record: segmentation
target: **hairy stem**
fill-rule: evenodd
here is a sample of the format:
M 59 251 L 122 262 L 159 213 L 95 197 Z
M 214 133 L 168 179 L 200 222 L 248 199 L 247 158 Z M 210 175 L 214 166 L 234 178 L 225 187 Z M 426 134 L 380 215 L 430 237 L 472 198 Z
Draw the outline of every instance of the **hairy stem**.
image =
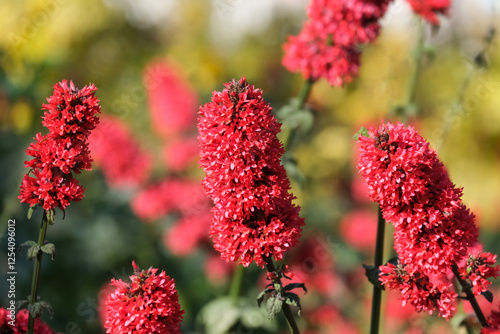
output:
M 373 290 L 372 309 L 371 313 L 370 334 L 378 334 L 379 331 L 381 304 L 382 289 L 374 284 Z M 378 213 L 377 233 L 376 240 L 376 247 L 375 251 L 374 264 L 377 268 L 383 264 L 384 237 L 385 231 L 385 221 L 383 218 L 381 210 L 379 206 Z
M 34 304 L 37 300 L 38 293 L 40 280 L 40 276 L 41 264 L 43 252 L 39 250 L 39 251 L 35 259 L 34 269 L 33 273 L 31 291 L 30 301 L 30 305 Z M 47 228 L 49 224 L 49 216 L 47 212 L 48 211 L 44 211 L 40 230 L 38 240 L 38 246 L 41 248 L 44 244 Z M 28 334 L 34 334 L 34 326 L 35 318 L 30 311 L 29 315 L 28 326 Z
M 480 323 L 485 328 L 488 324 L 486 319 L 473 293 L 469 284 L 464 280 L 461 277 L 458 270 L 458 266 L 455 264 L 452 265 L 452 270 L 455 276 L 462 287 L 462 290 L 465 292 L 467 299 L 470 303 Z
M 283 302 L 282 309 L 288 323 L 289 327 L 293 334 L 300 334 L 300 332 L 293 315 L 289 305 Z M 276 271 L 273 261 L 271 257 L 269 257 L 264 260 L 266 260 L 267 268 L 269 272 L 273 272 Z M 281 279 L 280 281 L 280 286 L 281 284 Z

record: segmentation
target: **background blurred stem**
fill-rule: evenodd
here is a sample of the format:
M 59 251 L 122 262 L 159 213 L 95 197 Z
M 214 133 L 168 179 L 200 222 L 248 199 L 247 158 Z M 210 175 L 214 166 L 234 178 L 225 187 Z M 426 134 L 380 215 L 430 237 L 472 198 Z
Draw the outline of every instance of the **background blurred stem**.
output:
M 293 334 L 300 334 L 300 332 L 293 315 L 289 305 L 285 303 L 283 303 L 282 308 L 283 311 L 289 326 Z M 268 272 L 272 273 L 276 271 L 273 261 L 271 257 L 269 257 L 265 259 L 266 261 Z M 280 286 L 281 284 L 281 279 L 279 279 L 280 281 Z
M 425 33 L 425 27 L 424 23 L 421 18 L 418 18 L 418 36 L 417 43 L 413 52 L 414 66 L 412 74 L 409 81 L 408 90 L 407 103 L 412 105 L 415 101 L 415 97 L 419 74 L 421 68 L 422 56 L 424 51 Z
M 307 100 L 310 94 L 314 81 L 311 79 L 307 79 L 304 83 L 298 95 L 297 100 L 298 100 L 297 107 L 299 109 L 301 109 Z M 284 144 L 285 151 L 287 151 L 293 146 L 294 138 L 295 138 L 298 131 L 298 127 L 293 127 L 290 131 L 286 141 Z
M 378 213 L 377 233 L 376 238 L 376 245 L 374 261 L 374 266 L 377 268 L 383 264 L 384 237 L 385 231 L 385 221 L 383 218 L 381 210 L 379 206 Z M 382 289 L 378 286 L 374 285 L 373 290 L 372 308 L 370 328 L 370 334 L 377 334 L 379 330 L 380 317 L 381 305 L 381 301 Z
M 458 271 L 458 266 L 455 264 L 452 265 L 452 270 L 455 276 L 462 287 L 462 289 L 465 293 L 468 301 L 470 302 L 473 309 L 480 323 L 485 328 L 488 324 L 476 299 L 468 283 L 462 279 Z
M 243 277 L 243 273 L 244 267 L 241 265 L 237 265 L 233 274 L 232 281 L 230 289 L 230 296 L 234 304 L 236 307 L 239 296 L 241 288 Z
M 38 291 L 39 289 L 41 264 L 43 252 L 39 250 L 35 259 L 34 269 L 33 274 L 31 292 L 30 301 L 30 305 L 32 305 L 37 301 Z M 39 231 L 38 246 L 41 248 L 44 244 L 46 232 L 47 228 L 49 224 L 49 218 L 46 210 L 44 210 L 40 232 Z M 32 312 L 29 312 L 28 329 L 28 334 L 34 334 L 34 327 L 35 317 L 33 317 Z

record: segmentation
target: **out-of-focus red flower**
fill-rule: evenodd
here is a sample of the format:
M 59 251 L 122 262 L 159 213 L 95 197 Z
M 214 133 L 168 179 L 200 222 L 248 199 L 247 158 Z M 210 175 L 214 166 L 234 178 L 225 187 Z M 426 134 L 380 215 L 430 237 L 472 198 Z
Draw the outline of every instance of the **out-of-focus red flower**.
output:
M 186 139 L 182 139 L 167 143 L 164 148 L 164 158 L 165 164 L 169 170 L 174 171 L 180 171 L 188 167 L 199 159 L 199 141 L 195 138 L 188 138 Z
M 164 61 L 155 61 L 146 68 L 144 75 L 144 81 L 146 90 L 148 94 L 148 99 L 152 125 L 157 134 L 165 138 L 177 134 L 194 126 L 196 121 L 196 115 L 199 104 L 198 98 L 196 94 L 185 79 L 180 75 L 180 71 L 178 67 L 172 63 Z
M 347 213 L 342 219 L 340 223 L 340 232 L 343 239 L 347 244 L 360 251 L 370 253 L 374 251 L 376 238 L 377 224 L 377 216 L 376 212 L 361 209 Z
M 133 261 L 134 273 L 130 278 L 130 282 L 125 282 L 121 280 L 112 279 L 111 284 L 115 286 L 116 290 L 110 295 L 106 302 L 107 311 L 106 320 L 104 327 L 107 329 L 106 333 L 114 334 L 131 333 L 140 333 L 147 334 L 156 333 L 175 334 L 180 333 L 180 326 L 184 312 L 180 307 L 174 280 L 169 277 L 164 271 L 157 275 L 158 269 L 152 268 L 145 270 L 140 270 L 138 266 Z
M 358 73 L 360 58 L 359 44 L 369 43 L 374 41 L 378 35 L 380 27 L 378 21 L 386 12 L 389 0 L 312 0 L 308 8 L 309 21 L 306 22 L 303 29 L 298 36 L 290 36 L 284 45 L 285 55 L 283 59 L 283 65 L 291 71 L 298 71 L 307 79 L 316 80 L 323 77 L 333 86 L 350 82 Z
M 83 197 L 84 189 L 73 176 L 73 172 L 78 174 L 83 170 L 91 170 L 91 159 L 87 140 L 89 135 L 99 122 L 96 114 L 100 112 L 99 100 L 95 96 L 96 87 L 92 84 L 81 89 L 76 88 L 71 81 L 68 87 L 68 81 L 64 80 L 54 85 L 53 95 L 47 99 L 48 104 L 42 104 L 45 111 L 42 124 L 49 129 L 49 133 L 45 135 L 39 133 L 35 136 L 34 141 L 25 152 L 34 158 L 25 162 L 25 167 L 31 169 L 23 178 L 21 185 L 19 198 L 22 203 L 27 203 L 31 206 L 39 205 L 48 210 L 58 207 L 63 210 L 73 201 L 80 201 Z
M 23 334 L 27 333 L 28 324 L 29 316 L 28 310 L 24 309 L 20 310 L 15 316 L 15 320 L 11 319 L 12 314 L 9 309 L 4 308 L 0 308 L 0 333 L 17 334 Z M 56 332 L 52 330 L 49 326 L 41 321 L 40 318 L 36 318 L 34 324 L 34 334 L 55 334 Z
M 211 284 L 216 285 L 224 285 L 229 279 L 231 274 L 234 270 L 235 264 L 232 262 L 227 262 L 219 257 L 221 256 L 217 254 L 209 254 L 205 260 L 204 266 L 204 270 L 207 277 Z
M 437 14 L 442 14 L 447 15 L 450 7 L 450 0 L 407 0 L 407 1 L 415 12 L 434 25 L 439 25 L 439 20 Z
M 272 257 L 276 260 L 281 260 L 285 252 L 297 244 L 304 221 L 299 216 L 299 207 L 292 204 L 293 196 L 290 192 L 290 184 L 280 160 L 284 150 L 277 137 L 280 125 L 271 113 L 271 109 L 262 98 L 262 91 L 247 83 L 244 77 L 237 81 L 233 81 L 225 84 L 226 88 L 221 92 L 213 92 L 212 101 L 201 107 L 198 126 L 201 155 L 200 165 L 204 168 L 206 174 L 203 183 L 206 192 L 214 203 L 214 217 L 210 233 L 213 238 L 215 249 L 221 252 L 222 258 L 228 261 L 239 261 L 242 265 L 247 266 L 254 261 L 257 265 L 264 267 L 267 257 Z
M 95 161 L 101 168 L 108 183 L 114 187 L 135 187 L 144 182 L 148 178 L 152 164 L 152 158 L 150 154 L 141 148 L 124 123 L 119 119 L 113 116 L 103 116 L 100 124 L 92 134 L 89 139 L 92 155 Z
M 500 334 L 500 309 L 499 311 L 495 310 L 492 310 L 490 315 L 487 320 L 488 322 L 488 326 L 484 328 L 482 328 L 481 333 L 482 334 Z
M 191 215 L 180 219 L 171 227 L 164 232 L 163 239 L 165 245 L 175 256 L 185 256 L 193 252 L 200 242 L 208 239 L 208 233 L 212 218 L 210 211 L 208 209 L 205 214 L 197 215 Z

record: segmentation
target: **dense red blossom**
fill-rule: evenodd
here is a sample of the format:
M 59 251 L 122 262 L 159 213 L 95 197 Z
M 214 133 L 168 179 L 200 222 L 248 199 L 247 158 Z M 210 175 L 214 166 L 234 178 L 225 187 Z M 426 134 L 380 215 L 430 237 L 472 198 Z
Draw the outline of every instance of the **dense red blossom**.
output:
M 459 270 L 461 277 L 470 281 L 473 288 L 473 292 L 476 296 L 488 290 L 488 286 L 492 284 L 487 278 L 497 278 L 499 275 L 499 266 L 495 265 L 497 256 L 488 252 L 484 252 L 475 256 L 471 254 L 466 262 L 466 267 Z
M 201 107 L 198 126 L 201 155 L 200 165 L 204 168 L 206 174 L 203 183 L 206 192 L 214 203 L 214 217 L 210 233 L 213 239 L 215 247 L 227 261 L 238 261 L 246 267 L 253 261 L 262 268 L 265 264 L 266 258 L 271 256 L 280 261 L 285 252 L 297 244 L 303 223 L 303 219 L 299 217 L 299 207 L 292 204 L 293 196 L 290 192 L 290 184 L 280 160 L 284 150 L 277 137 L 280 125 L 271 113 L 271 107 L 262 99 L 262 91 L 247 83 L 245 77 L 227 84 L 223 91 L 213 93 L 211 102 Z
M 162 137 L 168 137 L 191 128 L 196 123 L 196 111 L 199 104 L 197 95 L 186 80 L 183 79 L 178 68 L 174 64 L 162 61 L 156 61 L 148 66 L 145 71 L 144 80 L 148 96 L 149 107 L 153 129 Z
M 150 154 L 141 148 L 130 132 L 126 125 L 119 119 L 113 116 L 103 116 L 99 125 L 89 138 L 90 146 L 94 160 L 101 168 L 107 182 L 114 187 L 132 187 L 137 186 L 144 182 L 149 175 L 152 164 L 152 158 Z
M 27 333 L 29 315 L 28 310 L 24 309 L 20 310 L 15 316 L 15 320 L 12 320 L 11 313 L 8 309 L 4 308 L 0 308 L 0 333 L 17 334 L 23 334 Z M 40 318 L 36 318 L 34 324 L 34 334 L 54 334 L 56 333 L 46 324 L 41 321 Z M 11 325 L 14 324 L 14 326 Z
M 47 99 L 48 104 L 42 104 L 45 111 L 42 124 L 49 129 L 49 133 L 45 135 L 38 133 L 26 151 L 33 158 L 25 163 L 25 167 L 30 169 L 21 182 L 20 197 L 22 203 L 27 203 L 31 206 L 39 205 L 48 210 L 58 207 L 63 211 L 71 201 L 80 201 L 83 197 L 84 189 L 73 176 L 73 172 L 78 174 L 83 170 L 91 170 L 91 160 L 88 142 L 88 137 L 99 121 L 96 114 L 100 112 L 99 102 L 93 93 L 98 89 L 92 84 L 81 89 L 76 88 L 71 81 L 68 87 L 68 81 L 64 80 L 54 86 L 54 94 Z
M 379 128 L 371 130 L 368 136 L 359 136 L 360 150 L 358 168 L 368 184 L 370 198 L 379 204 L 385 219 L 394 225 L 394 245 L 401 263 L 401 270 L 396 274 L 391 266 L 381 267 L 384 274 L 381 279 L 389 288 L 400 289 L 404 299 L 420 311 L 431 311 L 436 308 L 442 316 L 449 318 L 452 314 L 455 295 L 449 292 L 452 280 L 446 277 L 452 265 L 459 264 L 468 256 L 470 248 L 476 244 L 478 233 L 473 214 L 464 206 L 461 200 L 462 190 L 456 187 L 451 181 L 444 166 L 439 160 L 435 151 L 431 150 L 428 143 L 411 127 L 406 127 L 402 124 L 383 123 Z M 489 267 L 495 263 L 492 255 L 480 260 L 468 277 L 474 286 L 475 292 L 483 291 L 488 284 L 476 272 L 493 277 L 498 274 L 498 267 Z M 429 296 L 431 292 L 436 294 L 436 302 L 429 303 Z M 401 276 L 403 270 L 410 274 Z M 421 282 L 415 286 L 414 281 Z
M 415 12 L 434 25 L 439 25 L 439 20 L 437 14 L 442 14 L 446 15 L 450 7 L 450 0 L 407 0 L 407 1 Z
M 125 282 L 121 280 L 112 279 L 111 284 L 116 287 L 114 292 L 109 296 L 106 302 L 106 321 L 104 326 L 107 330 L 106 333 L 113 333 L 117 334 L 126 333 L 140 333 L 149 334 L 153 333 L 172 334 L 180 333 L 180 326 L 184 312 L 180 307 L 174 280 L 169 277 L 164 271 L 157 275 L 158 269 L 150 268 L 147 270 L 140 270 L 138 266 L 133 261 L 134 273 L 130 278 L 130 282 Z
M 303 29 L 298 36 L 290 36 L 284 45 L 285 55 L 283 59 L 283 65 L 291 71 L 300 71 L 305 78 L 315 80 L 323 77 L 332 85 L 342 85 L 349 82 L 357 75 L 360 61 L 360 52 L 357 45 L 373 42 L 377 38 L 380 28 L 378 21 L 386 12 L 390 0 L 312 0 L 308 8 L 308 15 L 309 19 L 305 24 Z

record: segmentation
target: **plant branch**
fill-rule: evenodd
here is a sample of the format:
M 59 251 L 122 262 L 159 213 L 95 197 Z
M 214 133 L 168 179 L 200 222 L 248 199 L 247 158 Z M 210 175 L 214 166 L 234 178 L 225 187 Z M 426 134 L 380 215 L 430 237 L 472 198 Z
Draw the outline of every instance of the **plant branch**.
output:
M 466 293 L 467 299 L 470 302 L 473 309 L 480 323 L 485 328 L 488 324 L 486 319 L 472 291 L 471 290 L 470 286 L 466 281 L 462 279 L 458 271 L 458 266 L 455 264 L 452 265 L 452 270 L 455 276 L 462 287 L 462 290 Z
M 298 95 L 297 99 L 298 103 L 297 104 L 297 108 L 301 109 L 307 100 L 310 94 L 314 81 L 311 79 L 307 79 L 304 83 Z M 298 129 L 298 127 L 294 127 L 296 128 L 291 129 L 287 138 L 286 142 L 284 143 L 284 147 L 286 151 L 290 149 L 293 145 L 294 139 L 296 136 Z
M 300 334 L 300 332 L 293 315 L 289 305 L 283 302 L 282 309 L 288 323 L 289 327 L 293 334 Z M 268 272 L 275 272 L 276 270 L 273 261 L 271 257 L 270 257 L 265 258 L 265 259 L 267 266 Z M 281 279 L 279 279 L 280 281 L 280 286 L 281 284 Z
M 376 247 L 375 251 L 374 264 L 376 268 L 377 268 L 383 264 L 384 237 L 385 231 L 385 221 L 383 218 L 381 210 L 379 206 L 378 213 L 377 233 L 376 240 Z M 371 313 L 370 334 L 378 334 L 380 321 L 381 301 L 382 289 L 378 286 L 374 285 L 373 290 L 372 309 Z
M 244 267 L 241 265 L 237 265 L 233 274 L 232 281 L 229 293 L 234 305 L 238 304 L 237 303 L 241 288 L 243 277 L 243 273 Z
M 41 264 L 43 252 L 39 250 L 35 259 L 31 290 L 30 305 L 34 304 L 37 300 L 38 293 L 40 280 L 40 276 Z M 49 217 L 48 211 L 44 210 L 41 226 L 38 239 L 38 245 L 40 248 L 44 245 L 45 237 L 48 225 L 54 223 L 48 219 L 54 219 Z M 35 317 L 31 314 L 33 313 L 29 311 L 28 330 L 27 334 L 34 334 L 34 327 Z M 54 215 L 49 215 L 52 217 Z

